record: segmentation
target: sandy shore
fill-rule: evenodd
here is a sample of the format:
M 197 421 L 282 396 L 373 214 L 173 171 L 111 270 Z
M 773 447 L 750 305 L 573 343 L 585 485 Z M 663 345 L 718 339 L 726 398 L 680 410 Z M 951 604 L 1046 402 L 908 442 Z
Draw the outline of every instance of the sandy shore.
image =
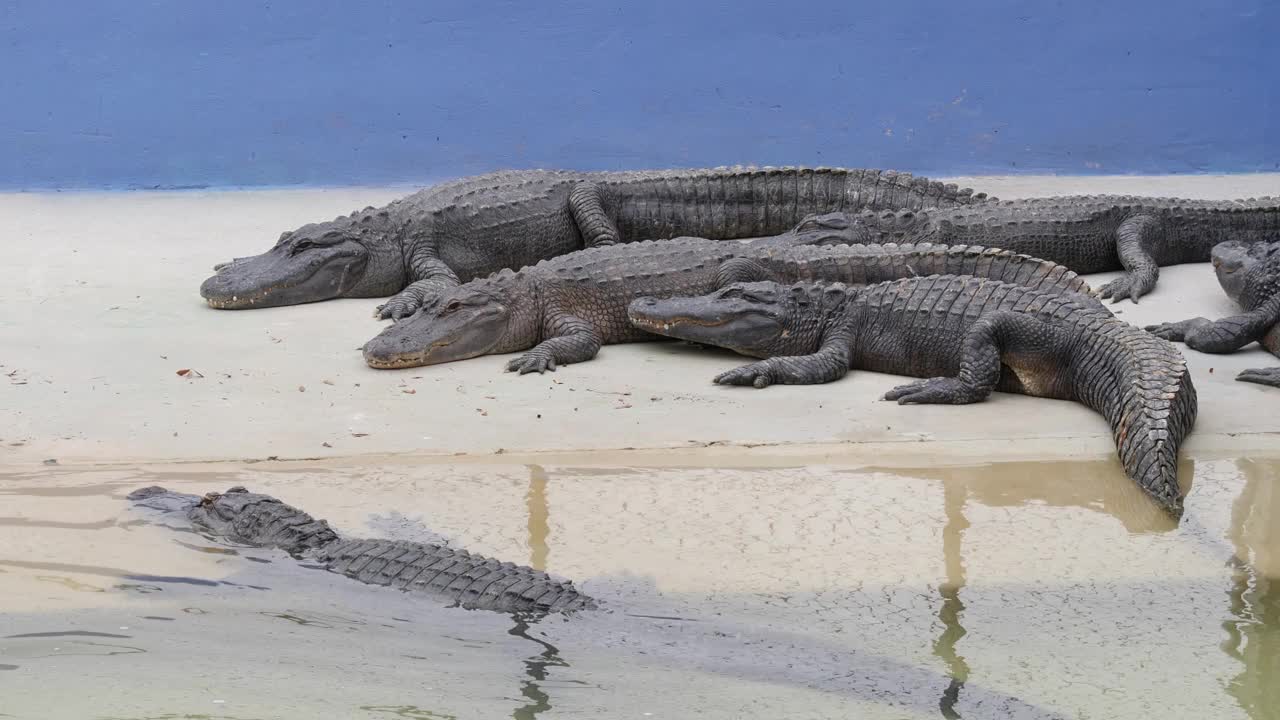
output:
M 899 407 L 878 398 L 900 379 L 858 371 L 836 385 L 759 390 L 713 387 L 709 379 L 742 359 L 671 343 L 606 347 L 596 360 L 540 376 L 508 376 L 499 357 L 404 371 L 374 371 L 365 366 L 357 349 L 382 326 L 370 316 L 377 300 L 351 300 L 242 312 L 215 311 L 203 305 L 196 288 L 215 262 L 261 251 L 285 228 L 401 196 L 400 188 L 104 194 L 21 194 L 0 196 L 0 230 L 13 273 L 0 289 L 0 402 L 11 417 L 0 430 L 0 463 L 35 466 L 48 459 L 71 463 L 338 457 L 407 454 L 440 456 L 690 448 L 805 447 L 804 453 L 918 457 L 921 452 L 969 458 L 1109 455 L 1112 445 L 1105 422 L 1077 404 L 1001 395 L 978 407 Z M 1187 449 L 1235 451 L 1269 445 L 1280 428 L 1280 413 L 1241 412 L 1276 394 L 1231 380 L 1239 369 L 1276 362 L 1257 347 L 1231 356 L 1188 355 L 1200 393 L 1201 415 Z M 1175 178 L 963 178 L 958 181 L 1003 197 L 1086 191 L 1222 197 L 1280 194 L 1280 175 Z M 1234 311 L 1206 265 L 1165 268 L 1157 292 L 1138 305 L 1117 305 L 1119 317 L 1138 324 Z
M 542 376 L 504 375 L 499 357 L 404 371 L 369 370 L 356 349 L 379 329 L 370 299 L 236 313 L 208 309 L 195 290 L 214 262 L 263 250 L 283 229 L 400 196 L 405 188 L 0 196 L 0 224 L 11 275 L 0 287 L 0 626 L 0 714 L 17 718 L 420 718 L 938 718 L 1264 718 L 1280 701 L 1273 677 L 1280 608 L 1280 391 L 1232 381 L 1237 370 L 1279 362 L 1257 348 L 1226 357 L 1187 352 L 1200 396 L 1200 417 L 1182 455 L 1190 492 L 1183 521 L 1176 524 L 1122 475 L 1105 421 L 1080 405 L 1008 395 L 968 407 L 901 407 L 878 399 L 902 378 L 858 372 L 831 386 L 750 389 L 713 387 L 709 378 L 743 359 L 668 342 L 607 347 L 596 360 Z M 239 484 L 280 496 L 355 535 L 441 541 L 571 578 L 605 605 L 604 612 L 529 625 L 504 615 L 465 611 L 308 569 L 279 552 L 229 547 L 131 510 L 124 495 L 151 483 L 199 493 Z M 962 178 L 1001 197 L 1086 191 L 1226 197 L 1280 194 L 1280 175 L 1176 178 Z M 1234 312 L 1206 264 L 1164 268 L 1158 290 L 1139 305 L 1117 305 L 1121 318 L 1139 323 Z

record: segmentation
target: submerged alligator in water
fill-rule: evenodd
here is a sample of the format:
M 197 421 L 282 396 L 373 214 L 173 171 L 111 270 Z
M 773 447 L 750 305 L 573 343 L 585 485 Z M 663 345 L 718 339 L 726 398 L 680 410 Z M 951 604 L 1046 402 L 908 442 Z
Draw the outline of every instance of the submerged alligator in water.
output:
M 137 504 L 157 510 L 184 514 L 198 530 L 214 537 L 251 546 L 279 548 L 298 559 L 306 559 L 321 564 L 328 570 L 366 583 L 433 595 L 465 608 L 512 612 L 551 613 L 595 608 L 595 601 L 579 592 L 571 582 L 553 579 L 545 572 L 438 545 L 415 542 L 342 538 L 325 522 L 274 498 L 235 486 L 224 493 L 210 493 L 200 497 L 153 486 L 131 492 L 128 497 Z
M 379 540 L 362 541 L 337 539 L 329 525 L 275 499 L 236 488 L 202 497 L 150 487 L 132 491 L 128 497 L 138 506 L 186 517 L 202 532 L 218 542 L 282 548 L 299 559 L 320 560 L 329 569 L 374 585 L 428 593 L 467 608 L 467 597 L 473 598 L 471 606 L 511 613 L 516 624 L 508 633 L 539 644 L 541 659 L 554 658 L 558 672 L 573 677 L 573 664 L 562 661 L 552 641 L 566 635 L 570 644 L 603 644 L 611 654 L 622 649 L 633 657 L 675 672 L 725 674 L 735 683 L 748 681 L 819 690 L 855 700 L 860 708 L 877 707 L 899 714 L 922 716 L 938 708 L 937 692 L 953 705 L 961 692 L 963 705 L 996 717 L 1042 720 L 1064 720 L 1067 716 L 973 681 L 966 682 L 943 675 L 930 667 L 868 652 L 842 634 L 829 639 L 818 633 L 804 636 L 763 626 L 750 616 L 740 621 L 716 611 L 713 615 L 685 617 L 686 605 L 671 605 L 661 594 L 650 598 L 652 613 L 631 613 L 613 603 L 596 603 L 574 589 L 571 583 L 557 581 L 540 572 L 433 545 Z M 574 610 L 574 622 L 544 624 L 536 635 L 529 628 L 556 610 Z M 456 562 L 436 573 L 439 564 L 428 564 L 428 556 L 443 557 L 451 552 Z M 487 590 L 473 581 L 482 566 L 499 579 L 489 582 Z M 474 600 L 492 597 L 505 584 L 501 601 L 477 605 Z M 440 586 L 446 577 L 464 579 Z M 542 666 L 536 680 L 546 679 Z M 532 589 L 518 590 L 533 581 Z M 898 613 L 891 604 L 886 613 Z
M 967 404 L 985 400 L 993 390 L 1078 401 L 1103 415 L 1109 422 L 1125 472 L 1169 511 L 1181 513 L 1182 496 L 1177 477 L 1177 454 L 1180 443 L 1193 426 L 1197 410 L 1196 393 L 1184 358 L 1173 345 L 1070 295 L 1047 293 L 993 280 L 939 275 L 877 284 L 862 288 L 804 283 L 787 286 L 771 282 L 736 284 L 702 297 L 642 298 L 631 303 L 629 316 L 640 328 L 662 335 L 722 347 L 765 360 L 722 373 L 714 381 L 729 385 L 814 384 L 836 381 L 852 368 L 930 378 L 891 390 L 884 398 L 902 403 Z
M 1239 242 L 1226 242 L 1213 248 L 1212 260 L 1216 275 L 1226 294 L 1244 309 L 1246 313 L 1213 321 L 1203 317 L 1177 322 L 1147 326 L 1148 330 L 1165 339 L 1185 343 L 1193 349 L 1208 353 L 1231 353 L 1255 341 L 1280 358 L 1280 242 L 1247 245 Z M 1237 380 L 1280 388 L 1280 367 L 1244 370 L 1237 376 Z
M 747 242 L 724 242 L 695 238 L 645 242 L 579 251 L 514 272 L 507 271 L 462 285 L 413 317 L 388 327 L 364 346 L 365 361 L 374 368 L 400 368 L 456 361 L 484 355 L 529 351 L 509 362 L 506 369 L 524 374 L 593 359 L 603 345 L 659 339 L 630 323 L 626 309 L 634 297 L 702 294 L 732 282 L 769 279 L 781 281 L 813 280 L 864 284 L 905 277 L 942 273 L 979 275 L 1049 291 L 1069 293 L 1105 312 L 1084 280 L 1062 266 L 1007 251 L 967 246 L 826 244 L 847 242 L 851 228 L 844 213 L 835 213 L 808 219 L 794 232 Z
M 830 168 L 718 168 L 634 172 L 504 171 L 443 183 L 407 196 L 380 209 L 371 208 L 283 233 L 275 246 L 264 254 L 223 263 L 203 284 L 200 292 L 212 308 L 241 309 L 297 304 L 331 299 L 396 296 L 378 310 L 383 318 L 400 319 L 455 285 L 505 269 L 515 269 L 583 248 L 684 235 L 728 239 L 774 235 L 786 231 L 808 214 L 845 210 L 890 210 L 956 206 L 986 201 L 987 195 L 894 171 Z
M 1125 274 L 1100 288 L 1104 298 L 1137 300 L 1156 286 L 1160 266 L 1209 261 L 1211 248 L 1224 241 L 1248 243 L 1280 239 L 1280 196 L 1223 201 L 1190 199 L 1101 195 L 1032 198 L 922 211 L 859 214 L 855 221 L 863 228 L 859 242 L 902 241 L 979 244 L 1031 255 L 1062 264 L 1083 274 L 1122 270 Z

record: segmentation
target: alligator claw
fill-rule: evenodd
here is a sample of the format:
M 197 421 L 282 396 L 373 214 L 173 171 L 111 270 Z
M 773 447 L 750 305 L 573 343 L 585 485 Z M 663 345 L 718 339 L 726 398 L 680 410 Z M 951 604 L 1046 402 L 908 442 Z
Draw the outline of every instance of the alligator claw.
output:
M 376 311 L 378 319 L 389 319 L 394 322 L 410 316 L 414 314 L 420 306 L 420 301 L 416 298 L 411 297 L 403 298 L 398 296 L 387 303 L 378 307 Z
M 772 377 L 766 362 L 759 362 L 726 371 L 715 377 L 713 383 L 723 385 L 737 385 L 741 386 L 750 385 L 758 389 L 767 388 L 772 382 Z
M 900 405 L 913 404 L 968 404 L 982 400 L 982 395 L 955 377 L 939 377 L 919 381 L 895 387 L 884 395 L 884 399 L 890 401 L 896 400 Z
M 1274 367 L 1270 368 L 1247 369 L 1238 374 L 1236 378 L 1237 381 L 1263 385 L 1280 388 L 1280 368 Z
M 1173 342 L 1182 342 L 1186 338 L 1182 328 L 1176 323 L 1167 323 L 1144 326 L 1144 330 L 1165 340 Z
M 541 374 L 547 371 L 556 371 L 557 366 L 554 358 L 544 354 L 531 352 L 509 361 L 506 366 L 506 372 L 517 372 L 522 375 L 534 372 Z
M 1132 273 L 1127 273 L 1105 284 L 1099 291 L 1100 298 L 1111 299 L 1113 303 L 1128 299 L 1137 304 L 1140 297 L 1144 296 L 1153 289 L 1155 282 L 1144 276 L 1139 276 Z
M 1165 340 L 1173 342 L 1182 342 L 1185 340 L 1186 330 L 1183 323 L 1179 322 L 1167 322 L 1157 324 L 1144 326 L 1144 330 Z

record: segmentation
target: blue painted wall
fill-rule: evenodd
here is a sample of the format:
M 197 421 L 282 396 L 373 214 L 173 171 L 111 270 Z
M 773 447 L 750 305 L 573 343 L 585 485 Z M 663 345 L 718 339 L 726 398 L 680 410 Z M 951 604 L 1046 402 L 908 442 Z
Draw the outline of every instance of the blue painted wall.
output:
M 755 163 L 880 166 L 937 174 L 988 172 L 1134 173 L 1275 170 L 1280 168 L 1280 128 L 1275 101 L 1280 66 L 1279 15 L 1274 0 L 1169 0 L 789 2 L 698 0 L 417 1 L 287 0 L 257 1 L 9 0 L 0 11 L 0 188 L 115 187 L 412 182 L 506 167 L 552 166 L 591 169 Z

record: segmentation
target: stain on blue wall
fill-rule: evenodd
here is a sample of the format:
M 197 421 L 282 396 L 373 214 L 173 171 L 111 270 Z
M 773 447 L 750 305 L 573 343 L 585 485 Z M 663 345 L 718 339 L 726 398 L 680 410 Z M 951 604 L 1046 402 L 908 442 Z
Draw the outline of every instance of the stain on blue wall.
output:
M 795 2 L 659 0 L 360 2 L 345 0 L 236 1 L 18 0 L 4 4 L 0 44 L 0 188 L 146 187 L 414 182 L 507 167 L 621 168 L 734 164 L 815 164 L 890 167 L 934 174 L 991 172 L 1132 173 L 1280 170 L 1280 127 L 1274 102 L 1280 47 L 1273 36 L 1280 14 L 1271 0 L 1116 0 L 1035 3 L 1006 1 Z

